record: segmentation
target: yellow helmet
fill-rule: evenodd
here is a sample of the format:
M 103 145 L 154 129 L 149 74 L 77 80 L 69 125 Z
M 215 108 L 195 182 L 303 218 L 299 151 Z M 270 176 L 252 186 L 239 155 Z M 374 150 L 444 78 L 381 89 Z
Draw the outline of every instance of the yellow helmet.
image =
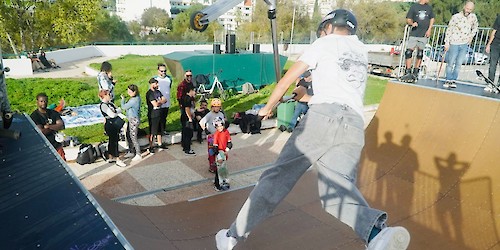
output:
M 211 107 L 221 107 L 222 105 L 222 103 L 220 99 L 216 98 L 215 98 L 211 100 Z

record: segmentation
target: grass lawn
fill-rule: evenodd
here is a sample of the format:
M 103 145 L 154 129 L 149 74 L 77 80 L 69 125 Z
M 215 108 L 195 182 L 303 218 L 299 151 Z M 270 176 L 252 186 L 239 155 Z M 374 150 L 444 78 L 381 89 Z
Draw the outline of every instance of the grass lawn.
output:
M 87 104 L 99 104 L 97 93 L 98 86 L 95 77 L 86 77 L 88 78 L 54 79 L 31 78 L 21 79 L 7 79 L 8 94 L 12 109 L 29 114 L 36 109 L 36 95 L 41 92 L 45 92 L 49 97 L 49 103 L 57 103 L 59 99 L 64 98 L 67 106 L 74 107 Z M 119 105 L 120 94 L 127 96 L 126 91 L 128 84 L 137 84 L 142 98 L 141 113 L 141 128 L 147 127 L 147 108 L 144 96 L 149 87 L 148 80 L 157 74 L 156 64 L 164 62 L 162 56 L 146 56 L 129 55 L 110 61 L 113 67 L 113 77 L 118 80 L 115 91 Z M 247 111 L 255 104 L 266 103 L 276 84 L 271 84 L 250 95 L 234 94 L 222 103 L 225 111 L 230 117 L 233 112 Z M 82 143 L 93 143 L 107 140 L 107 136 L 103 135 L 104 130 L 102 124 L 91 125 L 67 129 L 63 132 L 67 135 L 77 136 Z M 367 105 L 379 103 L 384 91 L 387 80 L 369 77 L 365 96 L 365 104 Z M 167 123 L 168 131 L 180 131 L 180 113 L 176 98 L 176 88 L 181 79 L 174 79 L 170 99 L 172 100 Z M 91 64 L 90 66 L 96 69 L 100 69 L 100 64 Z M 285 69 L 290 67 L 291 63 L 287 62 Z

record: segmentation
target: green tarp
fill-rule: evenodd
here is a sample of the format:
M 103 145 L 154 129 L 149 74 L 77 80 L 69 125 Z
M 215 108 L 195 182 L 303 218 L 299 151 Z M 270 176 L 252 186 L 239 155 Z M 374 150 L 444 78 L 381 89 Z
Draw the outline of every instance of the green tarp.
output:
M 209 75 L 208 77 L 210 81 L 209 88 L 213 80 L 213 74 L 216 74 L 226 90 L 234 87 L 237 91 L 241 91 L 241 85 L 247 82 L 252 83 L 255 88 L 258 89 L 263 86 L 276 82 L 274 70 L 274 59 L 272 53 L 248 53 L 226 54 L 213 54 L 212 51 L 183 51 L 181 52 L 173 52 L 163 56 L 167 66 L 175 78 L 179 79 L 183 79 L 185 70 L 191 69 L 194 76 L 201 74 Z M 286 56 L 280 56 L 280 69 L 282 70 L 287 60 Z

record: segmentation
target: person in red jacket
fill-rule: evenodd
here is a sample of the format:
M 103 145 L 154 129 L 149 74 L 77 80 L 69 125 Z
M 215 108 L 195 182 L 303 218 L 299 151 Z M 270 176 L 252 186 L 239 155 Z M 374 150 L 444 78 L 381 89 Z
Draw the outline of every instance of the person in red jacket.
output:
M 176 97 L 178 101 L 179 105 L 180 103 L 182 98 L 187 92 L 188 86 L 194 86 L 192 82 L 193 75 L 191 70 L 187 70 L 185 73 L 185 78 L 179 84 L 177 88 L 177 92 Z
M 226 162 L 228 158 L 227 152 L 232 148 L 232 144 L 230 135 L 229 131 L 224 127 L 225 123 L 223 118 L 216 117 L 213 122 L 214 127 L 217 129 L 213 137 L 213 145 L 214 155 L 216 155 L 216 162 L 217 168 L 215 169 L 215 173 L 214 188 L 218 191 L 224 191 L 230 188 L 228 177 L 228 173 L 227 169 Z

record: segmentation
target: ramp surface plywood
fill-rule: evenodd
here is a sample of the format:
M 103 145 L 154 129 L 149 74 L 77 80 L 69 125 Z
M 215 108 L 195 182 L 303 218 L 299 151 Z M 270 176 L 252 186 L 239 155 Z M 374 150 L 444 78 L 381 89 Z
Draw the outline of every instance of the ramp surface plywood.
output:
M 412 237 L 409 249 L 500 249 L 499 233 L 500 195 L 500 156 L 498 152 L 500 144 L 500 113 L 498 100 L 405 84 L 389 83 L 377 113 L 366 130 L 366 144 L 362 158 L 358 180 L 359 187 L 371 205 L 388 212 L 390 225 L 398 224 L 407 227 Z
M 253 187 L 249 187 L 193 201 L 189 201 L 158 207 L 143 207 L 121 204 L 105 198 L 97 198 L 99 202 L 109 213 L 111 218 L 123 234 L 136 249 L 215 249 L 215 235 L 220 229 L 229 227 Z M 271 217 L 266 220 L 253 231 L 251 236 L 246 241 L 239 243 L 236 249 L 365 249 L 364 244 L 355 234 L 352 229 L 338 221 L 324 211 L 321 207 L 317 190 L 317 179 L 315 171 L 309 171 L 303 176 L 294 189 L 277 208 Z

